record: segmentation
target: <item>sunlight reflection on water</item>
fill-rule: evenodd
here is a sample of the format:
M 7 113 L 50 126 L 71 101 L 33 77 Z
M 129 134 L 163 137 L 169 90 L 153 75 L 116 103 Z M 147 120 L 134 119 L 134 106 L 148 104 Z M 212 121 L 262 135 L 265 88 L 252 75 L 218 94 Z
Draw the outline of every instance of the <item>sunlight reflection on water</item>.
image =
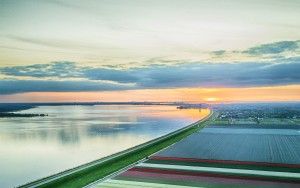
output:
M 174 106 L 124 106 L 112 105 L 110 106 L 44 106 L 22 111 L 22 113 L 44 113 L 50 115 L 45 117 L 19 118 L 4 118 L 0 119 L 0 183 L 1 187 L 10 187 L 18 185 L 68 169 L 79 165 L 123 150 L 145 142 L 185 126 L 198 120 L 206 114 L 207 110 L 179 110 Z

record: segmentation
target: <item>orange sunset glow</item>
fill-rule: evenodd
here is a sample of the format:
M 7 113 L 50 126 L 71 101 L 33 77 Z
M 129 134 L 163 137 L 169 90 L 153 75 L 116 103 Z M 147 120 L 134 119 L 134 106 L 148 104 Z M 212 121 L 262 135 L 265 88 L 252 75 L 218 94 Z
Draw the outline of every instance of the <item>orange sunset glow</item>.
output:
M 136 101 L 163 101 L 202 102 L 212 103 L 221 102 L 237 102 L 282 101 L 300 101 L 300 85 L 291 85 L 287 86 L 262 87 L 242 88 L 191 88 L 169 89 L 157 89 L 135 90 L 120 91 L 98 92 L 36 92 L 7 95 L 1 95 L 1 102 L 75 102 L 100 102 L 117 101 L 121 102 Z

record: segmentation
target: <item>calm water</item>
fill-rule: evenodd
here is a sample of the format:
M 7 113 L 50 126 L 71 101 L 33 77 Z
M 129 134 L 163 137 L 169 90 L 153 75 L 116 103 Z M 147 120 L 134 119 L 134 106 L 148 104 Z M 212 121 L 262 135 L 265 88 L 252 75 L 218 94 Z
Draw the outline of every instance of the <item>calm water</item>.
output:
M 179 110 L 174 106 L 123 106 L 114 105 L 110 106 L 44 106 L 22 111 L 22 113 L 44 113 L 50 115 L 46 117 L 20 118 L 4 118 L 0 119 L 0 184 L 2 188 L 15 186 L 65 170 L 79 165 L 123 150 L 145 142 L 185 126 L 196 121 L 207 114 L 208 110 Z

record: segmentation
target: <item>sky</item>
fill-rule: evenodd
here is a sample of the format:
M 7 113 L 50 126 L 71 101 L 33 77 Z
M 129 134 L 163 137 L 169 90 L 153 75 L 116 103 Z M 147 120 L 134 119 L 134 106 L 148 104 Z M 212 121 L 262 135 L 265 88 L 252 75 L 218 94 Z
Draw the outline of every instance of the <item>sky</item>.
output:
M 300 0 L 212 0 L 208 1 L 200 0 L 108 0 L 88 1 L 32 0 L 25 1 L 9 0 L 0 0 L 0 102 L 58 102 L 65 101 L 179 101 L 202 102 L 285 101 L 300 101 Z

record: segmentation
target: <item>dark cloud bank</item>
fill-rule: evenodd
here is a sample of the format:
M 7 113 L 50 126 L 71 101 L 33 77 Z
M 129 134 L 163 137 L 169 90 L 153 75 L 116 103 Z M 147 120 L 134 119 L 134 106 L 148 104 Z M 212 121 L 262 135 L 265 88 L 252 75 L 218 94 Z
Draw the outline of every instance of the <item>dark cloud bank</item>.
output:
M 197 87 L 201 86 L 208 87 L 222 86 L 233 87 L 239 87 L 260 86 L 273 85 L 296 84 L 300 83 L 300 58 L 280 59 L 280 63 L 274 62 L 255 62 L 233 63 L 211 63 L 195 62 L 184 64 L 169 66 L 158 66 L 154 65 L 143 68 L 135 68 L 123 70 L 119 70 L 102 68 L 78 67 L 75 63 L 69 62 L 57 62 L 44 65 L 35 65 L 24 67 L 7 67 L 0 70 L 3 74 L 17 77 L 22 76 L 28 76 L 33 80 L 0 80 L 0 94 L 5 94 L 36 91 L 96 91 L 119 90 L 132 89 L 155 88 Z M 86 81 L 59 81 L 65 78 L 81 78 Z M 48 78 L 55 77 L 55 81 L 37 80 L 37 78 Z M 96 82 L 99 81 L 113 81 L 111 82 Z
M 224 50 L 212 51 L 212 54 L 216 56 L 221 56 L 227 53 L 239 53 L 253 56 L 268 55 L 276 55 L 286 52 L 296 52 L 300 47 L 300 40 L 295 40 L 297 41 L 282 41 L 255 46 L 243 51 L 228 51 Z
M 300 40 L 296 40 L 298 41 L 282 41 L 268 44 L 264 44 L 254 47 L 250 48 L 247 50 L 243 51 L 243 53 L 246 53 L 254 55 L 271 54 L 276 54 L 288 51 L 294 51 L 298 49 L 299 48 Z
M 98 68 L 78 66 L 76 63 L 64 61 L 62 62 L 54 62 L 47 64 L 39 64 L 27 66 L 18 66 L 1 68 L 0 73 L 9 76 L 13 76 L 16 80 L 0 80 L 0 94 L 7 94 L 38 91 L 105 91 L 135 89 L 156 88 L 204 87 L 215 87 L 219 86 L 228 87 L 241 87 L 264 86 L 277 85 L 300 84 L 300 57 L 294 57 L 292 58 L 280 58 L 271 61 L 251 62 L 225 63 L 193 62 L 185 62 L 175 65 L 157 65 L 151 64 L 148 66 L 140 68 L 132 68 L 123 70 L 106 68 Z M 299 41 L 283 41 L 283 42 L 261 45 L 256 47 L 250 48 L 242 53 L 257 54 L 277 54 L 283 52 L 297 50 Z M 62 81 L 67 78 L 70 80 L 80 79 L 85 81 Z M 25 76 L 31 80 L 20 80 Z M 225 53 L 221 51 L 217 53 Z M 47 80 L 51 77 L 51 81 Z

